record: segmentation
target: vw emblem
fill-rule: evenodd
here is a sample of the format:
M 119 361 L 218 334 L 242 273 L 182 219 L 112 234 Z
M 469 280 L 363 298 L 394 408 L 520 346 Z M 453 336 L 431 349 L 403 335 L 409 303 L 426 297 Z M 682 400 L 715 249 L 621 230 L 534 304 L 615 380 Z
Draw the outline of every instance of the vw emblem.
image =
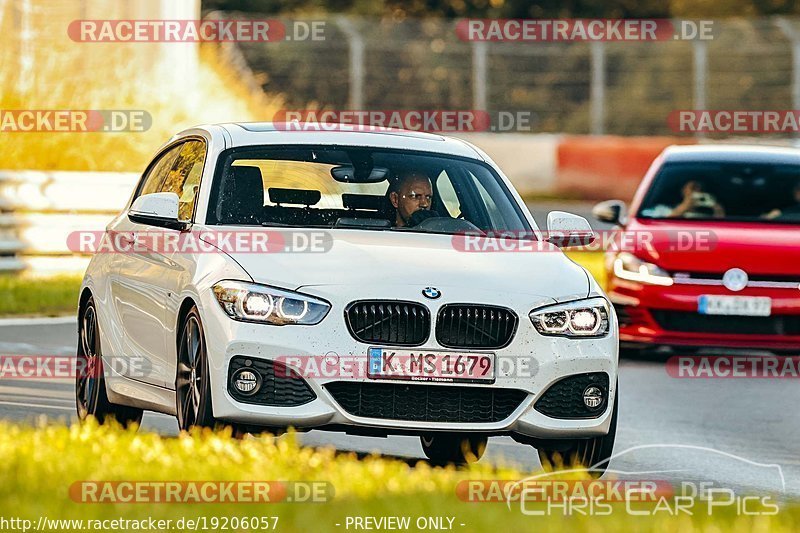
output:
M 441 292 L 437 289 L 434 287 L 426 287 L 426 288 L 422 290 L 422 294 L 427 298 L 432 299 L 436 299 L 440 297 L 441 296 Z
M 747 285 L 749 280 L 746 272 L 738 268 L 732 268 L 725 272 L 722 279 L 723 285 L 728 289 L 732 291 L 742 291 Z

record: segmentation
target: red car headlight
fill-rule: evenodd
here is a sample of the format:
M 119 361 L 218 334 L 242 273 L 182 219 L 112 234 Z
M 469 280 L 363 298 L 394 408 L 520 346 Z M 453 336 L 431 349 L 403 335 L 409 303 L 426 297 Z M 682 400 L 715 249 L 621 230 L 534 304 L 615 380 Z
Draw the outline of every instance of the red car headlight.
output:
M 668 273 L 656 265 L 642 260 L 628 252 L 620 252 L 614 260 L 613 269 L 614 275 L 621 279 L 654 285 L 669 286 L 673 285 L 673 280 Z

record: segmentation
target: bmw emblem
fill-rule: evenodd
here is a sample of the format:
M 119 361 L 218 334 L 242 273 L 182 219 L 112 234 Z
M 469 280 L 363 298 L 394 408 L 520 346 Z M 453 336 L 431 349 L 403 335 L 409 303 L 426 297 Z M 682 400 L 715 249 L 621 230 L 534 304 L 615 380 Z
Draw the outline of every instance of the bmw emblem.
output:
M 440 297 L 441 293 L 437 288 L 433 287 L 426 287 L 426 288 L 422 290 L 422 295 L 429 299 L 436 299 Z
M 724 273 L 722 280 L 724 286 L 728 289 L 735 292 L 741 291 L 747 286 L 749 279 L 747 274 L 744 270 L 737 268 L 732 268 Z

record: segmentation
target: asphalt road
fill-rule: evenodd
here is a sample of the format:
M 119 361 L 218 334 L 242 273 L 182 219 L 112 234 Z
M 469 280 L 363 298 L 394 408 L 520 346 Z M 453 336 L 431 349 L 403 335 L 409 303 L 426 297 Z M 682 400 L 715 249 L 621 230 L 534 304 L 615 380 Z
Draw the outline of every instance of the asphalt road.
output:
M 800 497 L 800 412 L 797 408 L 797 385 L 792 379 L 676 379 L 667 374 L 661 361 L 623 361 L 620 370 L 620 415 L 615 453 L 622 453 L 611 461 L 611 468 L 624 478 L 668 480 L 674 485 L 684 481 L 712 481 L 717 486 L 750 493 L 777 492 L 794 499 Z M 72 382 L 42 379 L 10 380 L 0 380 L 0 420 L 34 421 L 43 415 L 64 423 L 75 420 Z M 0 323 L 0 355 L 72 355 L 75 351 L 75 323 L 18 322 Z M 333 446 L 342 451 L 373 452 L 414 460 L 423 456 L 418 439 L 411 437 L 367 438 L 335 433 L 313 431 L 301 436 L 304 443 L 315 446 Z M 535 450 L 504 437 L 491 438 L 484 460 L 497 464 L 513 464 L 528 472 L 540 467 Z M 147 412 L 142 428 L 174 436 L 178 428 L 174 418 Z

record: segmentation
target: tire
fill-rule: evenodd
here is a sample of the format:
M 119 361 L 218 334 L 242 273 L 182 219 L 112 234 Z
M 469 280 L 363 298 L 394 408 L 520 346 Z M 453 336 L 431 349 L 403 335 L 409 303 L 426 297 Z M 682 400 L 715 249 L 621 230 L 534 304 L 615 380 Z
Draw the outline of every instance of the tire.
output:
M 537 449 L 541 463 L 546 469 L 577 468 L 589 468 L 593 470 L 588 473 L 594 477 L 601 477 L 608 467 L 610 457 L 612 456 L 616 433 L 618 413 L 618 390 L 617 388 L 613 409 L 611 421 L 608 434 L 588 439 L 578 439 L 571 441 L 566 441 L 557 448 L 551 448 L 541 447 Z
M 77 368 L 75 386 L 76 408 L 80 423 L 85 421 L 90 417 L 94 417 L 101 425 L 115 420 L 125 428 L 135 424 L 140 426 L 143 415 L 142 409 L 112 403 L 108 400 L 96 308 L 93 297 L 89 297 L 82 309 L 79 318 L 77 358 Z
M 460 465 L 476 462 L 482 457 L 487 445 L 488 437 L 477 435 L 446 433 L 436 433 L 421 436 L 420 440 L 424 453 L 431 463 L 437 465 L 455 464 Z
M 219 425 L 213 414 L 208 359 L 203 327 L 197 308 L 192 307 L 181 324 L 178 344 L 178 360 L 175 385 L 176 389 L 176 414 L 180 430 L 187 431 L 195 427 L 215 428 Z

